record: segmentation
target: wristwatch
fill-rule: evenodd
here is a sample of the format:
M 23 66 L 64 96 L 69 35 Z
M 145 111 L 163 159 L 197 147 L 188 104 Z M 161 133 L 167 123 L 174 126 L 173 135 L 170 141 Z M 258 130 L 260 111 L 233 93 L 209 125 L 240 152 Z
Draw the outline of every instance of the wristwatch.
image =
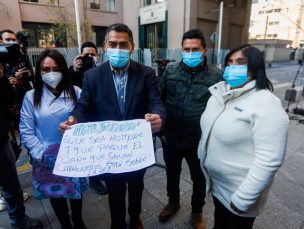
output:
M 231 209 L 237 213 L 238 214 L 244 214 L 245 212 L 238 209 L 233 203 L 232 201 L 230 204 Z

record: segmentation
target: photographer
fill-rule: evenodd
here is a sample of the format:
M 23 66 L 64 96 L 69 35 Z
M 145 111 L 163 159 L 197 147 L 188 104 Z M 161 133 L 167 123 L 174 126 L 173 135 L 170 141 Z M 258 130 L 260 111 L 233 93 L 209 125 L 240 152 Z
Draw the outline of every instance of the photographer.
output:
M 0 186 L 2 187 L 3 195 L 6 205 L 7 210 L 12 228 L 22 228 L 27 229 L 38 228 L 43 228 L 43 225 L 41 221 L 28 217 L 25 213 L 25 209 L 23 199 L 23 194 L 20 185 L 15 165 L 15 159 L 13 155 L 12 148 L 10 144 L 8 135 L 9 131 L 9 126 L 8 124 L 12 118 L 13 115 L 10 108 L 15 104 L 15 99 L 13 89 L 10 85 L 8 80 L 3 77 L 3 67 L 0 62 L 0 127 L 1 125 L 0 132 Z
M 22 55 L 13 61 L 7 61 L 3 62 L 5 70 L 4 78 L 8 79 L 11 85 L 14 89 L 17 100 L 17 106 L 20 110 L 24 96 L 27 91 L 32 89 L 30 82 L 32 78 L 33 74 L 32 67 L 28 58 L 26 54 L 27 44 L 27 40 L 29 36 L 22 32 L 18 32 L 18 40 L 16 34 L 12 31 L 7 29 L 0 32 L 0 40 L 4 43 L 19 43 L 21 49 Z M 20 125 L 16 122 L 16 126 Z
M 73 65 L 69 67 L 69 73 L 72 80 L 73 85 L 75 85 L 81 88 L 82 88 L 82 83 L 84 75 L 84 72 L 96 66 L 96 64 L 98 60 L 98 53 L 96 45 L 92 42 L 84 42 L 81 47 L 81 54 L 75 57 L 73 61 Z M 89 178 L 89 187 L 93 189 L 96 193 L 100 195 L 104 195 L 107 194 L 107 188 L 103 180 L 101 175 L 98 176 L 90 177 Z
M 73 65 L 69 67 L 70 76 L 72 77 L 72 81 L 73 85 L 75 85 L 81 88 L 82 88 L 82 84 L 84 73 L 85 71 L 90 69 L 91 68 L 95 67 L 98 60 L 98 53 L 96 45 L 92 42 L 84 42 L 81 47 L 81 54 L 75 57 L 73 61 Z

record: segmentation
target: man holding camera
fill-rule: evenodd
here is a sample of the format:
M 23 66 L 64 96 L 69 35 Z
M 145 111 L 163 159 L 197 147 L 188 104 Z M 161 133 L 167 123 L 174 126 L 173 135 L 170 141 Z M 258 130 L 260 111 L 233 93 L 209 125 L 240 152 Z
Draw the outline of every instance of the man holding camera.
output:
M 82 84 L 84 73 L 87 70 L 91 68 L 95 67 L 98 60 L 98 53 L 96 45 L 92 42 L 84 42 L 81 47 L 81 54 L 75 57 L 73 61 L 73 65 L 69 67 L 70 76 L 72 77 L 72 83 L 77 86 L 81 88 L 82 88 Z
M 92 42 L 84 42 L 81 47 L 81 54 L 75 57 L 73 61 L 73 65 L 69 67 L 69 72 L 72 79 L 72 83 L 77 86 L 81 88 L 82 88 L 82 83 L 85 71 L 95 67 L 98 59 L 98 53 L 96 45 Z M 101 195 L 103 195 L 107 194 L 107 188 L 101 176 L 95 176 L 93 177 L 89 177 L 89 186 L 97 193 Z
M 32 229 L 36 228 L 37 229 L 43 228 L 42 222 L 36 219 L 32 219 L 25 214 L 25 209 L 23 199 L 23 193 L 21 189 L 15 165 L 15 159 L 13 155 L 12 148 L 10 144 L 8 135 L 9 131 L 9 126 L 8 124 L 13 115 L 10 108 L 14 105 L 15 101 L 13 90 L 9 83 L 3 76 L 3 67 L 0 62 L 0 127 L 1 125 L 0 132 L 0 185 L 2 188 L 4 199 L 6 203 L 6 206 L 12 228 Z
M 26 55 L 26 53 L 23 54 L 22 58 L 17 59 L 13 62 L 7 62 L 3 63 L 6 71 L 4 77 L 7 78 L 14 89 L 17 96 L 17 104 L 18 108 L 21 108 L 22 101 L 24 96 L 27 91 L 32 89 L 30 82 L 33 75 L 33 72 L 32 67 Z M 7 29 L 0 31 L 0 40 L 4 43 L 19 43 L 21 42 L 17 40 L 17 38 L 16 34 L 12 31 L 8 29 Z M 22 43 L 20 49 L 22 50 L 26 50 L 26 47 L 23 48 Z

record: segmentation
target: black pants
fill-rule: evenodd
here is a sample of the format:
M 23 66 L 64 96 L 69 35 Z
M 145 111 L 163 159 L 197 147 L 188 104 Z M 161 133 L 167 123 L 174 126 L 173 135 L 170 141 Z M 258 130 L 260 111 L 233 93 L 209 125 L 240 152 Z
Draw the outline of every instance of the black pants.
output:
M 69 199 L 70 204 L 71 208 L 71 217 L 70 219 L 70 217 L 68 205 L 67 200 L 66 198 L 50 198 L 50 202 L 55 213 L 63 229 L 68 228 L 70 228 L 71 222 L 71 218 L 72 218 L 73 224 L 74 224 L 74 228 L 82 228 L 83 224 L 82 211 L 82 199 Z
M 256 217 L 242 217 L 232 213 L 215 197 L 213 195 L 213 200 L 215 208 L 214 215 L 214 228 L 212 229 L 225 229 L 229 228 L 238 229 L 251 229 L 253 225 L 255 218 Z
M 202 171 L 200 166 L 200 162 L 197 155 L 197 148 L 190 148 L 184 149 L 168 143 L 166 150 L 164 150 L 164 159 L 166 163 L 167 183 L 167 194 L 169 198 L 169 203 L 178 203 L 180 199 L 180 191 L 179 187 L 180 183 L 180 176 L 182 167 L 181 166 L 184 157 L 188 165 L 193 183 L 193 191 L 191 204 L 192 206 L 192 211 L 195 213 L 201 213 L 204 203 L 205 195 L 205 178 Z
M 23 193 L 19 182 L 17 173 L 15 165 L 15 160 L 10 142 L 8 141 L 0 146 L 0 186 L 2 186 L 3 196 L 6 202 L 7 211 L 10 219 L 11 224 L 19 225 L 20 226 L 25 224 L 26 220 L 25 210 L 23 197 Z
M 109 202 L 111 217 L 111 229 L 125 229 L 127 226 L 125 218 L 126 216 L 126 205 L 125 201 L 126 191 L 128 187 L 128 203 L 129 201 L 128 211 L 130 218 L 136 220 L 140 217 L 141 209 L 141 205 L 142 195 L 144 187 L 144 176 L 146 169 L 137 171 L 128 173 L 116 174 L 108 174 L 104 175 L 104 179 L 108 189 Z

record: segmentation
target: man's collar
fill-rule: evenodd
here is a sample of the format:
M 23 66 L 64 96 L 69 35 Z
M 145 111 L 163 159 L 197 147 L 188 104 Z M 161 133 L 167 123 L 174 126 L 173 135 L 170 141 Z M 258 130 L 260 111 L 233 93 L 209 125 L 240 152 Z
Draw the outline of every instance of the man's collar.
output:
M 111 70 L 113 73 L 120 75 L 123 73 L 129 72 L 128 71 L 128 70 L 130 66 L 130 60 L 127 65 L 123 68 L 119 69 L 115 69 L 111 64 L 109 61 L 109 63 Z

